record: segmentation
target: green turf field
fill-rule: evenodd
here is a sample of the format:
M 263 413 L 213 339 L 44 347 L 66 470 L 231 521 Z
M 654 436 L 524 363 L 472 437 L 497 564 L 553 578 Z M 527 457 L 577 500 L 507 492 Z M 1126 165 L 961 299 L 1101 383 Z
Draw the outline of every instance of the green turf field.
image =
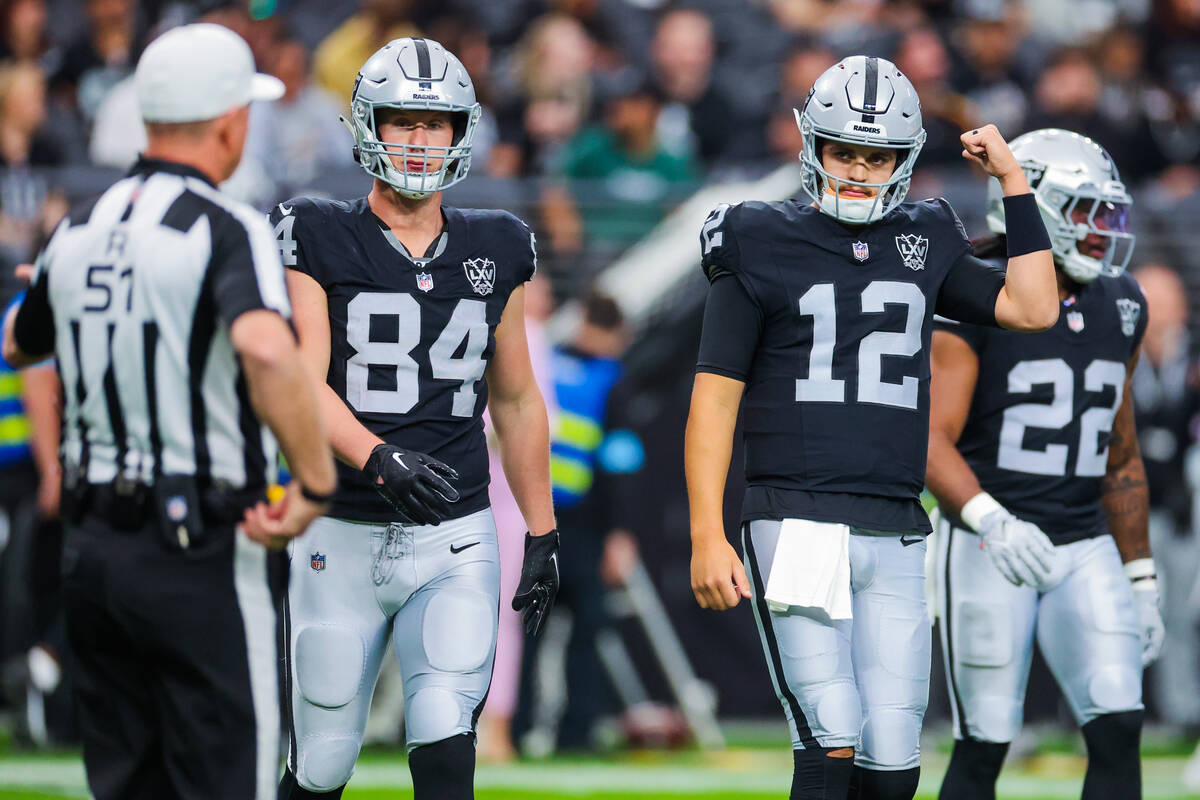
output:
M 789 752 L 759 747 L 735 747 L 720 753 L 679 752 L 626 753 L 619 757 L 562 759 L 497 766 L 482 765 L 477 772 L 478 800 L 547 800 L 555 797 L 585 800 L 624 800 L 691 797 L 736 800 L 779 800 L 786 797 L 791 765 Z M 0 799 L 87 798 L 82 767 L 74 754 L 32 755 L 0 753 Z M 1065 748 L 1052 747 L 1042 756 L 1008 765 L 1000 784 L 998 796 L 1009 800 L 1062 800 L 1078 797 L 1084 765 L 1081 757 Z M 348 800 L 396 800 L 411 796 L 407 768 L 402 754 L 384 751 L 366 752 L 344 797 Z M 1178 779 L 1186 757 L 1180 752 L 1157 752 L 1147 755 L 1144 766 L 1145 800 L 1181 800 L 1200 796 L 1184 792 Z M 933 800 L 945 763 L 946 753 L 939 747 L 926 755 L 919 799 Z

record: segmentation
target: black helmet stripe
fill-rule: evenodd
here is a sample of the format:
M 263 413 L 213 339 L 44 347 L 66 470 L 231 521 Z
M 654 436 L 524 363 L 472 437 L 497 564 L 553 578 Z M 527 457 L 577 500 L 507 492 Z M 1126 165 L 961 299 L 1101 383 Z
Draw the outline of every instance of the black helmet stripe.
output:
M 413 41 L 415 45 L 418 64 L 418 78 L 422 80 L 430 80 L 432 76 L 430 54 L 427 42 L 422 38 L 414 38 Z
M 866 62 L 865 84 L 863 101 L 864 112 L 873 112 L 877 110 L 878 92 L 878 57 L 867 57 Z M 863 113 L 862 122 L 867 123 L 873 123 L 875 119 L 874 113 Z

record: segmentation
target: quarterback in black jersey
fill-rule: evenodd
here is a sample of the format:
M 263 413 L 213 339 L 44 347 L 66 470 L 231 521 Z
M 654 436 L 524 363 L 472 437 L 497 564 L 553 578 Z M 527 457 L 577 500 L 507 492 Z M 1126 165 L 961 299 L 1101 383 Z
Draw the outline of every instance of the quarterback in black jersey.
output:
M 1062 311 L 1055 327 L 1027 337 L 959 321 L 938 320 L 931 345 L 934 378 L 927 481 L 940 506 L 937 558 L 929 579 L 938 583 L 938 608 L 957 741 L 940 797 L 944 800 L 985 800 L 996 797 L 994 785 L 1008 746 L 1020 729 L 1034 636 L 1082 729 L 1090 757 L 1083 799 L 1141 797 L 1138 748 L 1142 716 L 1141 669 L 1158 655 L 1163 633 L 1148 534 L 1149 493 L 1135 429 L 1130 383 L 1147 320 L 1145 300 L 1134 279 L 1124 272 L 1134 242 L 1126 227 L 1130 199 L 1108 154 L 1092 140 L 1068 131 L 1049 129 L 1027 133 L 1013 142 L 1012 151 L 1028 175 L 1052 238 Z M 999 251 L 1016 223 L 1006 217 L 993 185 L 987 223 L 997 237 L 977 243 L 981 256 Z
M 473 797 L 475 726 L 490 683 L 496 639 L 499 586 L 497 534 L 488 499 L 488 460 L 481 416 L 487 406 L 496 430 L 506 476 L 528 525 L 524 568 L 513 606 L 523 612 L 527 630 L 537 633 L 558 589 L 557 535 L 551 500 L 546 409 L 532 373 L 524 330 L 523 287 L 537 268 L 533 234 L 523 222 L 506 212 L 443 207 L 441 191 L 466 176 L 479 109 L 470 78 L 458 59 L 433 40 L 410 38 L 391 41 L 365 62 L 355 82 L 348 124 L 356 138 L 355 158 L 375 180 L 367 197 L 343 202 L 300 197 L 281 204 L 270 214 L 286 268 L 301 349 L 321 385 L 324 418 L 339 465 L 340 485 L 330 510 L 292 547 L 287 612 L 287 706 L 292 740 L 279 798 L 339 797 L 353 771 L 381 661 L 393 644 L 403 683 L 409 763 L 416 799 L 458 800 Z
M 903 203 L 924 135 L 916 90 L 894 65 L 880 58 L 853 55 L 820 76 L 797 118 L 805 145 L 801 157 L 804 187 L 814 202 L 750 203 L 716 208 L 701 231 L 702 263 L 710 284 L 686 438 L 686 470 L 691 512 L 692 588 L 701 607 L 723 610 L 751 598 L 772 680 L 790 726 L 795 760 L 792 800 L 911 800 L 920 773 L 919 733 L 928 695 L 930 632 L 924 598 L 923 562 L 929 522 L 917 499 L 924 481 L 929 401 L 929 345 L 934 312 L 1017 330 L 1043 330 L 1055 322 L 1053 260 L 1024 175 L 993 125 L 962 134 L 963 154 L 1001 182 L 1011 214 L 1031 222 L 1031 235 L 1012 243 L 1007 274 L 974 257 L 958 218 L 944 200 Z M 728 542 L 722 524 L 722 499 L 739 405 L 744 405 L 747 490 L 743 510 L 744 565 Z

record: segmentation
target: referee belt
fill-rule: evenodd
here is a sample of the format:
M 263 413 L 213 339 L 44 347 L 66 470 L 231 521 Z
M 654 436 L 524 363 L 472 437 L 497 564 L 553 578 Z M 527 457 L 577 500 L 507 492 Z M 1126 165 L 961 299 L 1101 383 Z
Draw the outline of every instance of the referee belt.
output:
M 116 529 L 128 531 L 137 531 L 156 519 L 158 513 L 154 485 L 122 481 L 100 484 L 85 484 L 79 494 L 76 518 L 88 515 L 100 518 Z M 216 485 L 198 490 L 200 516 L 206 526 L 232 525 L 241 521 L 246 509 L 265 497 L 265 489 L 232 489 Z

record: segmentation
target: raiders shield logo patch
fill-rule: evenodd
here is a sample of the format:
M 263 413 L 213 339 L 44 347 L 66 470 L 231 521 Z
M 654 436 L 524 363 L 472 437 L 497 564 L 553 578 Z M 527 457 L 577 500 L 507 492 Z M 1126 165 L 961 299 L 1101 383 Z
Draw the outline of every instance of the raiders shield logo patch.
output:
M 1122 332 L 1126 337 L 1131 337 L 1135 334 L 1138 320 L 1140 315 L 1141 306 L 1139 302 L 1128 298 L 1121 298 L 1116 300 L 1116 304 L 1120 319 L 1120 323 Z
M 486 296 L 491 294 L 494 288 L 496 270 L 494 262 L 486 258 L 464 260 L 463 265 L 467 277 L 471 284 L 473 289 L 477 294 Z
M 869 257 L 869 248 L 867 242 L 852 242 L 852 251 L 855 259 L 861 262 L 866 261 Z
M 915 271 L 924 269 L 929 242 L 926 237 L 915 234 L 905 234 L 894 237 L 897 247 L 905 266 Z

